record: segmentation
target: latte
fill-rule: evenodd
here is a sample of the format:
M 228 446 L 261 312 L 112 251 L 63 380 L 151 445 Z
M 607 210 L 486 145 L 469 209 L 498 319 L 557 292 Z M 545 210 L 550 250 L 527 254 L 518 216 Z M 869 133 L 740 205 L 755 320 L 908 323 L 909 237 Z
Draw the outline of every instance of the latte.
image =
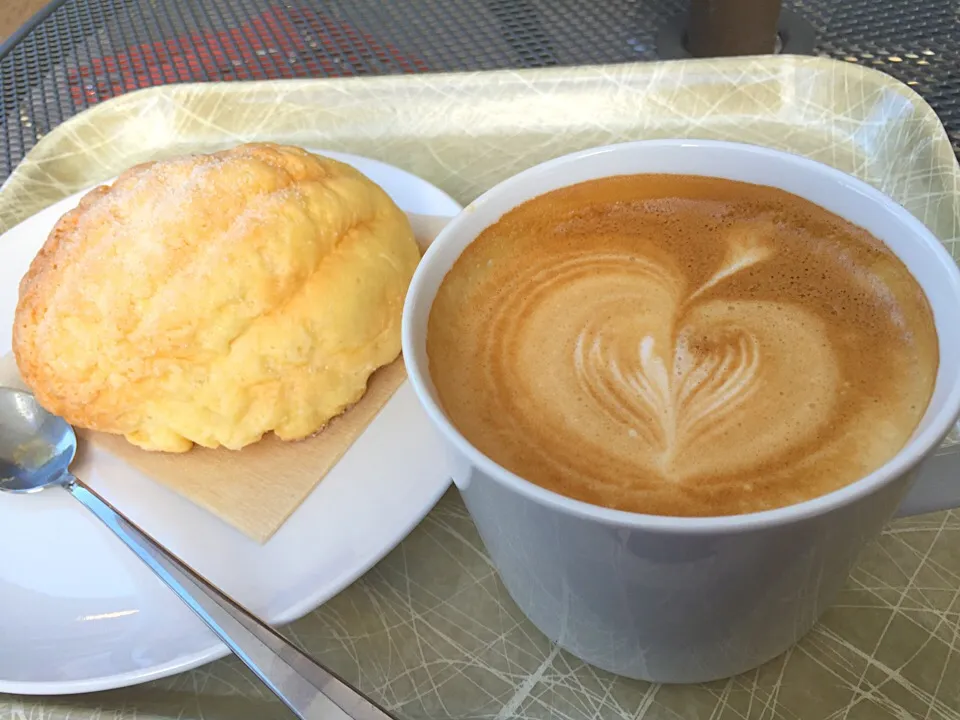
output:
M 603 178 L 547 193 L 511 210 L 470 244 L 444 279 L 430 312 L 427 340 L 430 374 L 446 414 L 471 444 L 502 466 L 539 486 L 592 504 L 641 513 L 677 516 L 731 515 L 775 508 L 822 495 L 859 479 L 895 455 L 916 428 L 930 399 L 938 365 L 938 345 L 931 309 L 921 289 L 900 260 L 872 235 L 806 200 L 777 189 L 718 179 L 677 175 L 638 175 Z

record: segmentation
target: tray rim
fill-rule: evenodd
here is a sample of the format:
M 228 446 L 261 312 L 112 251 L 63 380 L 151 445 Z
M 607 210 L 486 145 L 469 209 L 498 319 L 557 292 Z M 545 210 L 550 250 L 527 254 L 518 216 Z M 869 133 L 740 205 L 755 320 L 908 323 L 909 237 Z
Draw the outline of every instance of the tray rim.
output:
M 122 107 L 145 107 L 166 97 L 181 104 L 189 97 L 216 94 L 226 98 L 252 92 L 275 91 L 314 87 L 319 83 L 326 87 L 348 89 L 355 86 L 391 91 L 423 84 L 426 77 L 431 84 L 453 83 L 464 85 L 512 80 L 523 86 L 535 81 L 573 81 L 622 74 L 653 76 L 666 71 L 705 70 L 711 72 L 729 72 L 745 65 L 769 69 L 772 74 L 795 68 L 842 72 L 855 78 L 896 93 L 908 100 L 917 112 L 916 121 L 927 128 L 937 145 L 936 155 L 949 154 L 954 160 L 955 183 L 960 187 L 960 167 L 946 131 L 935 111 L 923 97 L 911 87 L 878 69 L 821 56 L 789 55 L 775 55 L 657 61 L 537 68 L 501 69 L 467 72 L 417 73 L 394 75 L 175 83 L 139 89 L 103 101 L 72 116 L 42 136 L 0 186 L 0 234 L 43 208 L 37 207 L 18 211 L 16 198 L 29 193 L 35 184 L 50 185 L 30 174 L 46 175 L 45 169 L 57 161 L 56 145 L 76 126 L 88 124 L 100 115 L 113 115 Z M 62 187 L 46 198 L 46 207 L 81 188 Z M 960 201 L 956 211 L 960 216 Z

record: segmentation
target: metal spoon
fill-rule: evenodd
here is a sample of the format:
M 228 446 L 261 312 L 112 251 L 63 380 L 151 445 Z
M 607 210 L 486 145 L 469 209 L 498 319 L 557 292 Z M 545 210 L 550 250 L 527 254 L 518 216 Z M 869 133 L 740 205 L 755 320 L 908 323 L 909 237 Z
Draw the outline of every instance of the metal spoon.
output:
M 75 478 L 68 470 L 78 447 L 75 434 L 70 424 L 42 409 L 30 393 L 0 387 L 0 492 L 31 493 L 55 486 L 64 488 L 98 517 L 121 540 L 217 634 L 221 639 L 298 717 L 306 720 L 351 718 L 355 720 L 392 720 L 390 715 L 299 650 L 274 631 L 215 588 L 163 548 L 102 498 Z

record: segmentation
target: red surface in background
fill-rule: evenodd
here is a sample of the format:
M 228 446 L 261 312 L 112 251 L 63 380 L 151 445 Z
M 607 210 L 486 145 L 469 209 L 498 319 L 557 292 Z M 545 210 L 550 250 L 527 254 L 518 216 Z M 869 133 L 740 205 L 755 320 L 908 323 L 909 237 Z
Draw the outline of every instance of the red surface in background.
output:
M 423 60 L 404 56 L 390 44 L 385 45 L 345 23 L 317 13 L 309 8 L 287 8 L 273 7 L 232 29 L 216 32 L 204 32 L 132 47 L 110 56 L 91 59 L 90 63 L 67 72 L 71 95 L 77 110 L 128 91 L 169 83 L 210 80 L 244 80 L 358 75 L 355 67 L 383 63 L 407 73 L 424 72 L 429 69 Z

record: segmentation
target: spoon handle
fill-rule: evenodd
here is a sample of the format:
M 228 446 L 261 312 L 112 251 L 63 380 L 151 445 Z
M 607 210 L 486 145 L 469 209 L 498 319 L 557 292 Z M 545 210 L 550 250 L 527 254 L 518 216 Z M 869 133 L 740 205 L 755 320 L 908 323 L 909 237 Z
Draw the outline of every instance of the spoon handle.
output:
M 393 720 L 390 715 L 303 653 L 273 630 L 227 597 L 159 545 L 106 501 L 71 475 L 64 486 L 106 525 L 184 601 L 219 637 L 298 717 L 307 720 Z

